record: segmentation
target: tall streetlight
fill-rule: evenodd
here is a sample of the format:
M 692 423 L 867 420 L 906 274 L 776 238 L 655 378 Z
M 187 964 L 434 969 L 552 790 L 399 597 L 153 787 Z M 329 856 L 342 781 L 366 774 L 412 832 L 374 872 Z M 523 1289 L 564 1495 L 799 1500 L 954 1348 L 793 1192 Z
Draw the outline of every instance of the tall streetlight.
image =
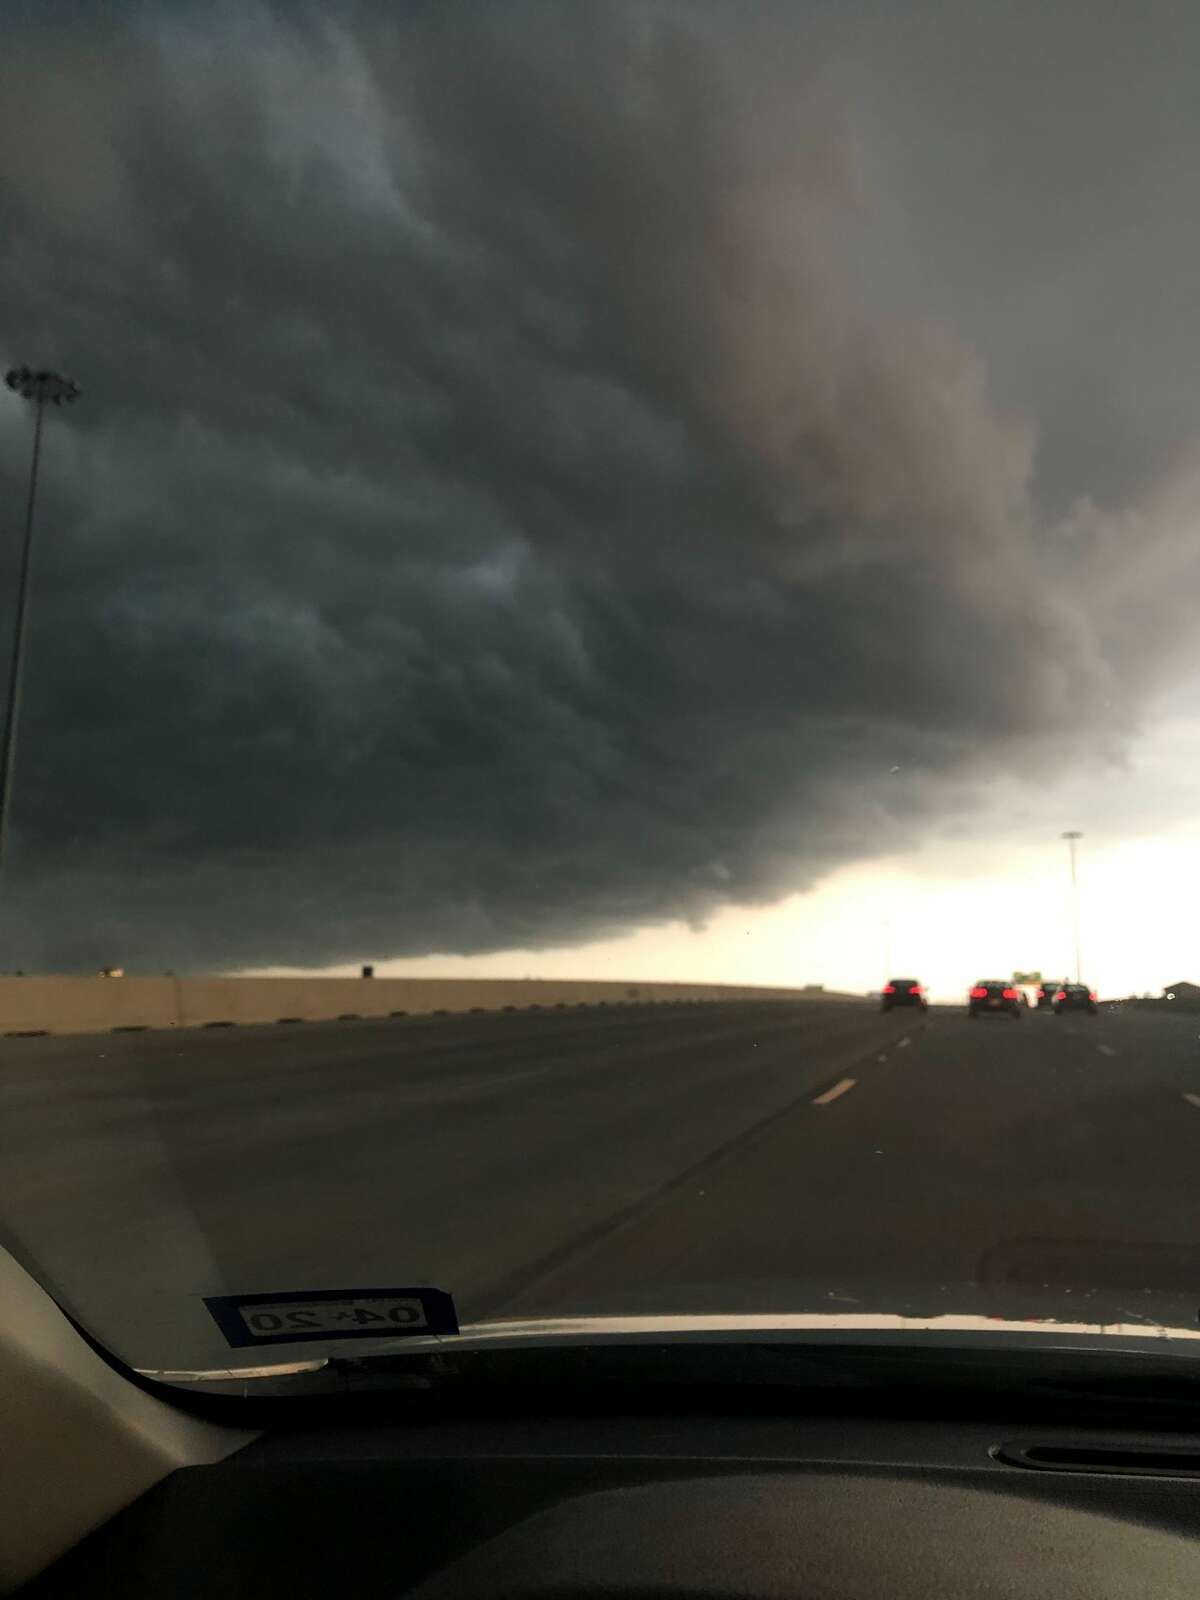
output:
M 30 574 L 35 503 L 44 408 L 48 404 L 60 406 L 76 399 L 81 391 L 75 383 L 50 370 L 33 370 L 24 366 L 9 370 L 4 378 L 8 388 L 34 404 L 34 430 L 14 628 L 3 743 L 0 747 L 0 865 L 3 860 L 10 806 L 22 672 L 28 591 Z
M 1080 936 L 1077 883 L 1076 858 L 1076 842 L 1084 836 L 1078 831 L 1067 831 L 1062 834 L 1062 838 L 1068 842 L 1069 850 L 1073 925 L 1075 956 L 1075 978 L 1077 985 L 1082 982 L 1081 971 Z

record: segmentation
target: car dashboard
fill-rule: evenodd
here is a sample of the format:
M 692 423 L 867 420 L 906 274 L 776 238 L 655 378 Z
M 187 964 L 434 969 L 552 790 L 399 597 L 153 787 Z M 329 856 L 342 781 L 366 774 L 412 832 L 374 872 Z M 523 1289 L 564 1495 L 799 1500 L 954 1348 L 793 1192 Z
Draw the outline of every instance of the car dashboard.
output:
M 436 1407 L 414 1420 L 272 1429 L 221 1462 L 179 1468 L 27 1586 L 31 1600 L 80 1595 L 204 1597 L 453 1596 L 847 1596 L 1088 1596 L 1194 1596 L 1200 1588 L 1200 1438 L 1040 1426 L 1017 1422 L 772 1414 L 761 1395 L 740 1415 L 727 1405 L 647 1411 L 614 1394 L 611 1405 L 479 1418 L 437 1416 Z

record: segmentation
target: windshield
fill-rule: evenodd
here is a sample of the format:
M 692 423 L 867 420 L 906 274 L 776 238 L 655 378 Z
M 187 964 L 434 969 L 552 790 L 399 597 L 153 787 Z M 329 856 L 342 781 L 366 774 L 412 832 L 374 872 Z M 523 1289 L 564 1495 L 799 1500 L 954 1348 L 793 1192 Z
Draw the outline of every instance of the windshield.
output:
M 1200 863 L 1196 488 L 1200 358 L 1196 328 L 1199 11 L 1180 3 L 1102 16 L 1093 8 L 619 2 L 81 8 L 54 0 L 10 15 L 0 65 L 0 461 L 0 1240 L 105 1348 L 158 1373 L 266 1364 L 359 1342 L 564 1318 L 943 1318 L 1194 1330 L 1200 1281 L 1200 959 L 1191 952 Z

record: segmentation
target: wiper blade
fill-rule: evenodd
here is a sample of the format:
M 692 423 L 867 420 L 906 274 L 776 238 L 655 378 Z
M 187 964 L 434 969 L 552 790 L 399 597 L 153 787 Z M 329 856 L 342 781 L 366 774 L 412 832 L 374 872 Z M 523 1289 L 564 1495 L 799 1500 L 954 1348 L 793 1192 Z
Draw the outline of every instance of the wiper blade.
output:
M 133 1368 L 138 1376 L 166 1383 L 182 1384 L 189 1383 L 248 1382 L 272 1380 L 314 1373 L 330 1366 L 330 1357 L 321 1357 L 302 1361 L 239 1368 L 235 1367 L 188 1369 L 165 1369 Z

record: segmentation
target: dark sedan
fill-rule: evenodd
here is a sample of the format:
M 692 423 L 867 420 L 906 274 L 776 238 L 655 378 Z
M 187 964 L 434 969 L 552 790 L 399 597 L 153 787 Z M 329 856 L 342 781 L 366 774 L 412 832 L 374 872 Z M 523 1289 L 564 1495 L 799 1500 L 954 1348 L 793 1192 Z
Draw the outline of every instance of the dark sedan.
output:
M 1065 984 L 1056 991 L 1054 999 L 1054 1011 L 1056 1015 L 1069 1011 L 1081 1011 L 1094 1015 L 1099 1011 L 1096 993 L 1083 984 Z
M 907 978 L 894 978 L 884 985 L 881 995 L 881 1010 L 886 1012 L 897 1006 L 914 1007 L 926 1011 L 928 1003 L 923 985 L 917 979 Z
M 969 1016 L 974 1019 L 981 1015 L 1009 1016 L 1014 1020 L 1020 1020 L 1023 1010 L 1020 992 L 1017 987 L 1002 980 L 982 980 L 971 988 L 969 999 Z

